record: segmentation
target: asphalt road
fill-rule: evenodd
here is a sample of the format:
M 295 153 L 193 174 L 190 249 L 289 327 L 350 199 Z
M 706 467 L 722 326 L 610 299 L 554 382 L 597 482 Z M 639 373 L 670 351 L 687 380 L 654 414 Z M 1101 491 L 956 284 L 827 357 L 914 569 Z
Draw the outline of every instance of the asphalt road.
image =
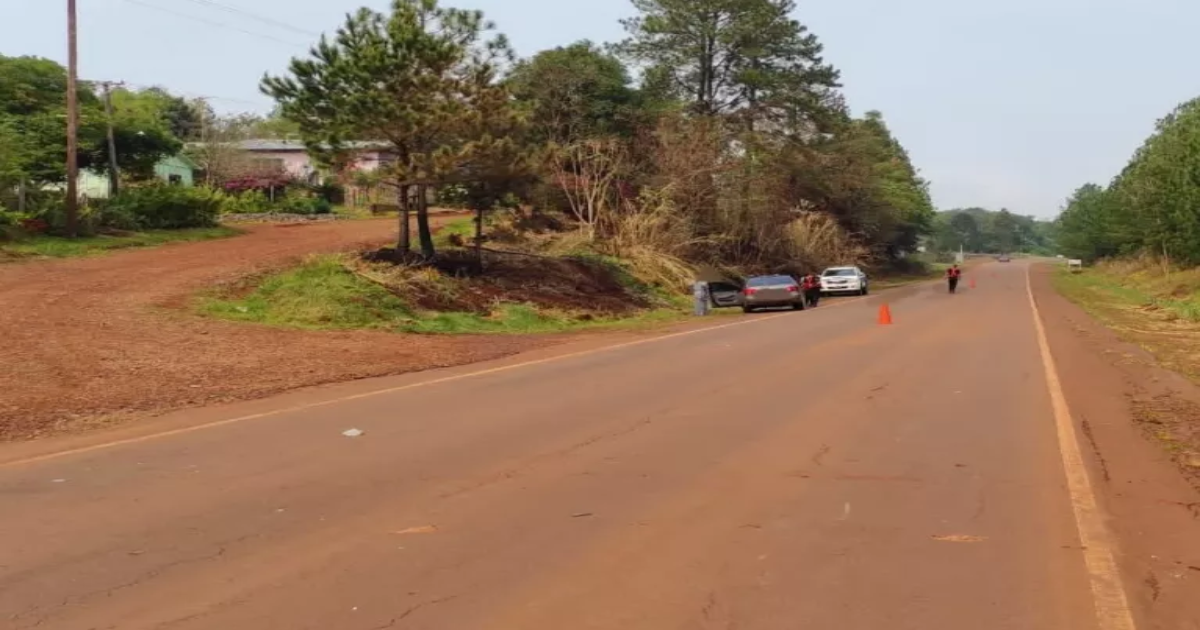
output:
M 235 421 L 197 428 L 197 422 L 222 419 L 209 410 L 176 419 L 174 434 L 146 435 L 30 460 L 15 446 L 0 448 L 0 627 L 14 629 L 403 629 L 1090 630 L 1098 629 L 1025 282 L 1024 264 L 990 265 L 977 273 L 980 288 L 951 296 L 937 283 L 864 298 L 832 300 L 813 311 L 712 318 L 718 328 L 559 357 L 382 380 L 350 396 L 333 390 L 220 411 Z M 886 299 L 896 323 L 877 326 L 877 307 Z

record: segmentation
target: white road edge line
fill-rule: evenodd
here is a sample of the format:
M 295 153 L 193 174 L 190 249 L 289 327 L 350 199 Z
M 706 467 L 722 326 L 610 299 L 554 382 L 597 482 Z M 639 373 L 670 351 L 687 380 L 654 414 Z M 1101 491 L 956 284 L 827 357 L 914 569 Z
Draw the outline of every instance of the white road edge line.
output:
M 1112 539 L 1098 506 L 1082 453 L 1073 418 L 1066 400 L 1033 291 L 1030 265 L 1026 269 L 1026 289 L 1032 313 L 1048 391 L 1057 429 L 1058 443 L 1091 588 L 1097 622 L 1099 630 L 1136 630 L 1136 626 L 1113 551 Z
M 268 411 L 229 418 L 166 431 L 42 454 L 0 463 L 0 469 L 35 463 L 195 432 L 268 417 L 388 394 L 433 385 L 504 372 L 574 358 L 607 352 L 706 332 L 759 323 L 793 315 L 792 311 L 657 336 L 585 350 L 458 374 L 314 402 L 296 405 Z M 866 300 L 868 295 L 836 302 L 821 309 L 826 310 Z

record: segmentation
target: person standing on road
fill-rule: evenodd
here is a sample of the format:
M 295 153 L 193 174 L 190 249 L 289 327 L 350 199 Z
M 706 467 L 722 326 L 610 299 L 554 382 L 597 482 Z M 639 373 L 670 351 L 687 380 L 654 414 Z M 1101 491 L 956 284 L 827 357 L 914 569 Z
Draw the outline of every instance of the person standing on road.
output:
M 803 292 L 806 307 L 816 307 L 819 302 L 821 290 L 821 283 L 819 277 L 814 273 L 809 273 L 802 279 L 801 288 Z
M 956 291 L 959 280 L 961 276 L 961 270 L 957 264 L 953 264 L 947 271 L 946 276 L 948 284 L 949 293 L 954 294 Z
M 709 292 L 709 288 L 707 282 L 698 280 L 693 284 L 694 312 L 694 316 L 705 316 L 708 314 L 710 297 Z

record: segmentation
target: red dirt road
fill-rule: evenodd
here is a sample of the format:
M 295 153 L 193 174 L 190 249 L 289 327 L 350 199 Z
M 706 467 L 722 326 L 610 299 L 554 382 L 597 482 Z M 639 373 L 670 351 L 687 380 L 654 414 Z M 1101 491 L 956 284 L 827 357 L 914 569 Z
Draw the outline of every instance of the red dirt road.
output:
M 19 439 L 100 421 L 114 416 L 139 414 L 224 400 L 253 398 L 295 387 L 453 365 L 499 357 L 547 343 L 537 338 L 490 338 L 485 345 L 470 337 L 436 338 L 365 332 L 312 333 L 204 320 L 180 311 L 181 301 L 221 280 L 234 280 L 258 269 L 280 266 L 311 253 L 336 251 L 385 242 L 395 231 L 394 219 L 251 227 L 248 234 L 226 240 L 174 245 L 85 259 L 0 265 L 0 331 L 4 331 L 0 357 L 0 439 Z
M 721 320 L 718 328 L 652 339 L 602 350 L 564 349 L 487 364 L 350 384 L 164 418 L 156 435 L 143 426 L 109 434 L 0 446 L 0 618 L 13 630 L 90 628 L 263 630 L 480 629 L 1001 630 L 1113 630 L 1097 622 L 1025 284 L 1023 264 L 981 270 L 979 288 L 951 297 L 932 284 L 855 300 L 832 301 L 814 311 Z M 1200 575 L 1185 568 L 1147 587 L 1135 573 L 1124 576 L 1139 628 L 1191 629 L 1200 619 L 1181 594 L 1196 591 Z M 1150 546 L 1182 563 L 1195 562 L 1196 542 L 1140 541 L 1120 530 L 1116 557 L 1127 572 Z M 1130 445 L 1104 442 L 1096 447 L 1144 474 L 1171 475 Z M 1091 366 L 1063 359 L 1071 403 L 1087 393 L 1070 384 Z M 1046 305 L 1047 329 L 1057 342 L 1066 305 Z M 890 302 L 896 325 L 875 325 L 879 301 Z M 1179 499 L 1186 489 L 1157 487 L 1163 499 Z M 1176 507 L 1160 505 L 1138 517 L 1150 519 Z M 1103 505 L 1113 489 L 1097 482 Z

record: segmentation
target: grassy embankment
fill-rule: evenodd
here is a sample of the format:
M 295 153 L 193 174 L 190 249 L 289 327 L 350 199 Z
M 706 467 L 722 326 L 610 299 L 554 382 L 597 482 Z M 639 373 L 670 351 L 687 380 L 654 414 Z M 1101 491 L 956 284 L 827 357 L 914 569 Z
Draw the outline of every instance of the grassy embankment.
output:
M 205 315 L 242 322 L 317 330 L 364 329 L 433 334 L 524 334 L 600 328 L 636 327 L 678 321 L 689 316 L 690 298 L 682 292 L 663 288 L 671 284 L 652 271 L 640 268 L 636 262 L 614 260 L 592 255 L 559 257 L 489 257 L 489 273 L 479 277 L 459 277 L 432 269 L 418 269 L 366 263 L 352 256 L 315 256 L 297 267 L 213 292 L 199 299 L 199 310 Z M 470 239 L 474 226 L 469 218 L 443 226 L 435 236 L 442 251 L 449 251 L 454 236 Z M 878 288 L 937 278 L 945 266 L 930 266 L 925 273 L 914 272 L 909 274 L 875 279 Z M 714 315 L 740 315 L 739 309 L 715 309 Z
M 1125 339 L 1138 344 L 1153 354 L 1164 366 L 1200 381 L 1200 269 L 1180 270 L 1167 269 L 1153 261 L 1140 259 L 1101 263 L 1080 273 L 1069 273 L 1064 269 L 1055 276 L 1056 289 L 1114 330 Z
M 671 321 L 682 315 L 677 301 L 652 288 L 623 277 L 619 270 L 610 268 L 612 283 L 594 297 L 603 303 L 592 309 L 581 305 L 587 294 L 569 295 L 568 277 L 552 277 L 539 287 L 502 287 L 480 279 L 452 277 L 432 269 L 409 269 L 363 263 L 351 257 L 315 256 L 297 267 L 252 282 L 247 291 L 232 288 L 200 299 L 201 313 L 231 320 L 278 326 L 320 330 L 362 329 L 435 334 L 519 334 L 557 332 L 571 329 L 632 326 Z
M 74 239 L 44 235 L 27 236 L 10 241 L 0 241 L 0 261 L 43 257 L 48 258 L 63 258 L 87 256 L 123 249 L 158 246 L 169 243 L 210 240 L 238 235 L 241 231 L 230 227 L 221 227 L 172 230 L 159 230 L 111 235 L 101 235 L 82 237 Z

